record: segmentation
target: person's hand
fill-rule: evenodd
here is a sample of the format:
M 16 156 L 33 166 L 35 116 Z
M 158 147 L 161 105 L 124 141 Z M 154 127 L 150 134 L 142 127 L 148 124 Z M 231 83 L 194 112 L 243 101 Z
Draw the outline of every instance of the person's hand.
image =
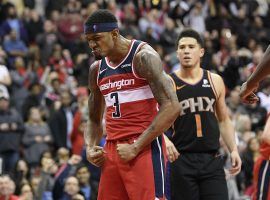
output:
M 39 143 L 43 141 L 41 140 L 43 140 L 41 136 L 37 135 L 39 136 L 35 136 L 35 142 Z
M 117 151 L 121 159 L 125 162 L 127 162 L 133 159 L 137 156 L 138 152 L 137 153 L 135 146 L 134 148 L 134 144 L 117 144 Z
M 103 147 L 98 146 L 94 146 L 92 147 L 88 147 L 86 152 L 87 154 L 87 160 L 92 164 L 98 167 L 102 166 L 105 160 L 105 153 L 106 153 L 103 148 Z
M 65 49 L 63 51 L 63 56 L 66 60 L 70 60 L 71 59 L 71 55 L 69 50 Z
M 9 124 L 7 123 L 1 123 L 0 126 L 0 130 L 3 131 L 9 131 Z
M 44 138 L 45 143 L 46 142 L 50 142 L 51 141 L 51 137 L 48 135 L 47 134 Z
M 252 104 L 258 101 L 259 99 L 254 93 L 254 91 L 256 91 L 258 87 L 258 85 L 256 85 L 249 87 L 247 86 L 247 82 L 243 83 L 240 89 L 240 97 L 242 102 L 248 104 Z
M 82 159 L 83 158 L 79 155 L 73 154 L 68 161 L 69 164 L 71 165 L 75 165 L 80 163 Z
M 17 123 L 13 122 L 12 124 L 11 122 L 11 130 L 16 131 L 18 127 Z
M 52 158 L 42 158 L 42 168 L 43 172 L 48 173 L 52 173 L 50 172 L 54 170 L 51 170 L 55 167 L 53 166 L 57 166 L 55 162 Z
M 241 171 L 241 167 L 242 163 L 241 159 L 237 150 L 235 150 L 231 152 L 230 157 L 231 155 L 231 160 L 232 166 L 230 170 L 229 171 L 231 175 L 236 175 Z
M 180 154 L 177 150 L 174 145 L 167 136 L 164 136 L 164 137 L 166 148 L 167 157 L 170 162 L 174 162 L 179 156 Z

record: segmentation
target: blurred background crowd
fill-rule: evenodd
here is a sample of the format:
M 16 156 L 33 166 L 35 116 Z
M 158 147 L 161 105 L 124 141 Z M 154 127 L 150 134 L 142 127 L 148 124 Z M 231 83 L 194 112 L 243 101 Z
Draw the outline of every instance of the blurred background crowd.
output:
M 8 196 L 12 199 L 28 200 L 35 199 L 75 199 L 96 199 L 100 170 L 89 164 L 86 160 L 83 138 L 83 131 L 86 125 L 87 118 L 88 78 L 88 70 L 94 58 L 83 35 L 83 24 L 88 15 L 99 8 L 106 8 L 115 14 L 119 21 L 120 32 L 124 36 L 131 39 L 139 39 L 148 42 L 160 55 L 163 62 L 164 70 L 169 74 L 180 67 L 175 52 L 175 43 L 178 33 L 185 27 L 190 27 L 198 31 L 204 39 L 206 52 L 202 62 L 202 67 L 217 73 L 223 77 L 226 87 L 226 100 L 230 111 L 230 115 L 235 125 L 237 140 L 243 163 L 241 174 L 236 177 L 227 176 L 230 200 L 248 199 L 253 190 L 252 183 L 252 176 L 253 164 L 259 154 L 259 138 L 270 110 L 270 78 L 264 81 L 257 92 L 261 100 L 255 105 L 242 105 L 239 100 L 239 87 L 255 69 L 270 41 L 270 0 L 264 0 L 132 0 L 0 0 L 0 174 L 0 200 Z M 220 151 L 224 153 L 225 169 L 229 168 L 228 152 L 221 140 L 221 147 Z M 100 145 L 104 144 L 105 132 L 104 137 Z

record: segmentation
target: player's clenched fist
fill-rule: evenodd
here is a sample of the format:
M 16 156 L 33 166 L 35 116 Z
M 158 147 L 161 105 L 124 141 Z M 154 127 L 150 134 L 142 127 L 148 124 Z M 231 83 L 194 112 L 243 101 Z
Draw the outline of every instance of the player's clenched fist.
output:
M 87 152 L 87 160 L 94 165 L 98 167 L 102 166 L 105 160 L 105 153 L 106 153 L 103 148 L 103 147 L 98 146 L 95 146 L 91 147 L 87 147 L 86 154 Z

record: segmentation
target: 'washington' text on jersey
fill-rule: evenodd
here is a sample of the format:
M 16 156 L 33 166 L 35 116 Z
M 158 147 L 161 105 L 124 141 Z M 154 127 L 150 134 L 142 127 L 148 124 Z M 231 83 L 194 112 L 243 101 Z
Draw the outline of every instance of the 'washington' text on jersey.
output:
M 104 84 L 100 85 L 100 90 L 102 91 L 108 89 L 117 88 L 115 89 L 120 89 L 124 86 L 134 85 L 135 84 L 135 80 L 133 79 L 123 79 L 119 81 L 111 82 L 109 79 L 109 82 Z

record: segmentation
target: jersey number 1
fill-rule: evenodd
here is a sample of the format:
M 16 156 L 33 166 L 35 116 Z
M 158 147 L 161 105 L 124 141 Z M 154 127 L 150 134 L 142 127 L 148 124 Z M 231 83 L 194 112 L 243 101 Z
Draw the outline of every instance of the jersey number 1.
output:
M 115 112 L 112 113 L 112 117 L 115 118 L 120 118 L 121 116 L 120 109 L 120 105 L 118 95 L 118 93 L 111 93 L 110 97 L 111 97 L 112 100 L 114 98 L 115 103 L 113 105 L 114 109 L 115 107 Z
M 203 137 L 202 132 L 202 131 L 201 116 L 199 114 L 195 114 L 195 118 L 197 131 L 196 130 L 197 134 L 197 137 Z

